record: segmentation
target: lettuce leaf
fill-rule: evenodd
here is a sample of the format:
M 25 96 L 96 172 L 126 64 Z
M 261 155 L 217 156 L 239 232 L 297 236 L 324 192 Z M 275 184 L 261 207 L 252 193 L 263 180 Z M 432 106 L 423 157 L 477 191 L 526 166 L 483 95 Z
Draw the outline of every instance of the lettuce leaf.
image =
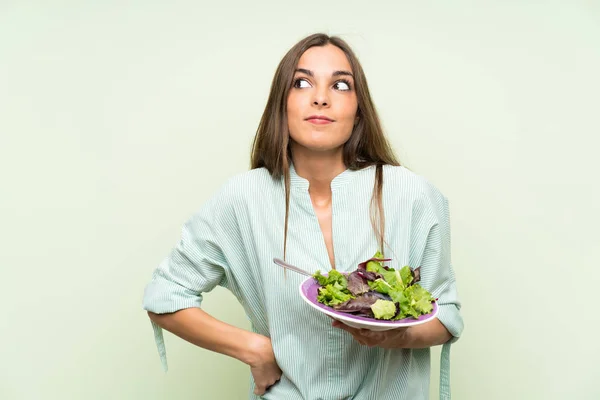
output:
M 344 292 L 343 289 L 339 289 L 336 285 L 329 284 L 324 287 L 319 288 L 317 299 L 320 302 L 331 307 L 341 304 L 354 298 L 351 294 Z
M 403 281 L 400 271 L 395 270 L 391 268 L 383 271 L 382 275 L 385 281 L 394 289 L 401 290 L 405 288 L 406 286 Z
M 390 294 L 390 296 L 394 302 L 398 303 L 399 308 L 399 312 L 394 319 L 398 320 L 410 317 L 417 318 L 422 315 L 428 314 L 433 311 L 433 306 L 432 302 L 435 300 L 428 291 L 417 284 L 415 284 L 410 286 L 400 293 L 394 292 Z
M 410 306 L 421 315 L 430 313 L 433 309 L 432 302 L 435 300 L 429 292 L 423 288 L 418 284 L 416 284 L 409 287 L 405 292 L 409 300 Z
M 330 270 L 327 276 L 321 274 L 320 270 L 318 270 L 313 274 L 313 278 L 315 278 L 320 286 L 335 285 L 338 289 L 342 290 L 347 288 L 348 282 L 346 277 L 337 270 Z
M 413 282 L 413 273 L 409 266 L 404 266 L 400 271 L 400 276 L 402 281 L 404 285 L 404 287 L 406 287 L 410 286 Z
M 370 318 L 374 316 L 370 307 L 379 299 L 382 298 L 374 292 L 368 292 L 355 298 L 334 307 L 338 311 L 355 313 L 359 314 L 366 315 L 370 314 Z
M 312 276 L 313 278 L 317 280 L 318 284 L 321 286 L 326 286 L 328 283 L 328 277 L 321 274 L 320 270 L 317 270 Z
M 391 301 L 379 299 L 372 305 L 371 304 L 371 309 L 376 319 L 380 319 L 389 320 L 393 318 L 396 314 L 397 309 L 395 303 Z
M 376 281 L 368 281 L 368 285 L 372 290 L 380 293 L 389 294 L 390 290 L 393 290 L 393 287 L 383 279 L 381 278 L 379 279 L 374 280 Z
M 347 288 L 353 295 L 357 296 L 361 294 L 369 292 L 370 288 L 371 287 L 367 284 L 367 280 L 362 277 L 359 273 L 359 271 L 354 271 L 349 275 L 347 280 L 348 284 Z
M 363 262 L 358 264 L 358 270 L 362 269 L 370 272 L 377 273 L 381 273 L 387 269 L 383 265 L 383 261 L 388 261 L 392 259 L 383 258 L 383 254 L 378 250 L 373 257 Z

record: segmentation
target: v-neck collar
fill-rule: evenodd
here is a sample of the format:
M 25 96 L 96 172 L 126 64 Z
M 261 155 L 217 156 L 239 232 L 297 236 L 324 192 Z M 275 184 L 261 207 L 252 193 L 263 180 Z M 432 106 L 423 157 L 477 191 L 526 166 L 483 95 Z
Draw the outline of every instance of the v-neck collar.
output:
M 290 170 L 290 187 L 294 189 L 305 191 L 309 189 L 309 181 L 299 175 L 298 175 L 293 163 L 290 163 L 289 172 Z M 335 177 L 334 178 L 331 183 L 331 188 L 333 192 L 344 187 L 351 179 L 353 175 L 356 171 L 347 168 Z

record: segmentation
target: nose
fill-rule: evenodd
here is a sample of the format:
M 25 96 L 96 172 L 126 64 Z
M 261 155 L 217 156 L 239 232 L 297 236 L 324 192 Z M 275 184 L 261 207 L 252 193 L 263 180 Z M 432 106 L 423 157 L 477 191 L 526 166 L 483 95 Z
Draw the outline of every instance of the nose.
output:
M 330 105 L 330 100 L 327 93 L 326 89 L 322 90 L 316 90 L 314 96 L 313 101 L 313 105 L 320 107 L 326 107 Z

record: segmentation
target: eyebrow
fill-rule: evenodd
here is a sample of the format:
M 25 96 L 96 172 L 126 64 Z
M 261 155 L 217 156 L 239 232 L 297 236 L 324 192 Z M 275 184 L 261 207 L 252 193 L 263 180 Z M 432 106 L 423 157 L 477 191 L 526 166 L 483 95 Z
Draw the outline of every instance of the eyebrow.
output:
M 337 70 L 332 73 L 332 76 L 349 76 L 353 77 L 353 75 L 351 72 L 344 70 Z M 310 70 L 302 68 L 298 68 L 295 72 L 298 72 L 303 73 L 311 77 L 314 77 L 314 73 Z

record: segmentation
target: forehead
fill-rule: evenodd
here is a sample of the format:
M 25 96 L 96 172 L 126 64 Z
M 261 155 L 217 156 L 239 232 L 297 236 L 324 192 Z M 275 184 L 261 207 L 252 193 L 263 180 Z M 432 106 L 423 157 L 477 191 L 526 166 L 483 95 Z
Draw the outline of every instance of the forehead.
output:
M 351 71 L 351 66 L 345 53 L 339 48 L 330 44 L 323 46 L 317 46 L 310 48 L 304 52 L 298 63 L 298 68 L 308 69 L 316 73 L 324 73 L 331 74 L 332 72 L 342 70 Z

